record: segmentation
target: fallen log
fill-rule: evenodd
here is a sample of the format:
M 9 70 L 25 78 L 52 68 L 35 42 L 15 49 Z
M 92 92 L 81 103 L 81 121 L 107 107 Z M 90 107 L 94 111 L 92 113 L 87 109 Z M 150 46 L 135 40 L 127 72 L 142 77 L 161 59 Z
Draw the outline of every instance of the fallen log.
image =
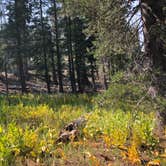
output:
M 57 138 L 56 143 L 61 143 L 59 142 L 67 143 L 71 141 L 71 140 L 74 141 L 78 139 L 78 138 L 81 134 L 81 128 L 82 128 L 86 125 L 87 119 L 83 116 L 71 122 L 64 127 L 60 132 L 58 139 Z

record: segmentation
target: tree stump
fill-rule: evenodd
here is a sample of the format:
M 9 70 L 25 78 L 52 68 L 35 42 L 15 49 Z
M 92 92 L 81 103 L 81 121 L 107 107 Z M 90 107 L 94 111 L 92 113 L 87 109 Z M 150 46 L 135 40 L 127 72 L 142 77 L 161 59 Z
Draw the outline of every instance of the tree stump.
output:
M 57 140 L 56 139 L 56 143 L 61 143 L 59 142 L 67 143 L 71 141 L 77 140 L 79 135 L 81 134 L 81 128 L 85 126 L 87 121 L 85 117 L 83 116 L 79 118 L 66 125 L 61 131 Z

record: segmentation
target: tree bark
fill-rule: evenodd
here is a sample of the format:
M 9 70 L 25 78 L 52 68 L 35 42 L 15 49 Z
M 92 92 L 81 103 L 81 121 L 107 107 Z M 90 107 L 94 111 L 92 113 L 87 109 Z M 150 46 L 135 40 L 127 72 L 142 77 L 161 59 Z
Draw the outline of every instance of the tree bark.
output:
M 93 90 L 96 91 L 96 87 L 95 78 L 95 60 L 93 55 L 91 55 L 90 59 L 91 73 L 92 82 Z
M 64 92 L 63 87 L 63 82 L 62 67 L 62 62 L 61 64 L 62 58 L 60 53 L 59 40 L 59 35 L 58 24 L 57 11 L 57 7 L 56 0 L 53 0 L 54 16 L 55 33 L 56 37 L 56 48 L 57 58 L 58 74 L 59 88 L 59 92 L 63 93 Z
M 46 44 L 45 33 L 44 27 L 43 18 L 43 9 L 42 4 L 43 4 L 42 0 L 40 0 L 40 19 L 42 31 L 42 49 L 44 61 L 45 75 L 45 79 L 47 86 L 47 92 L 50 93 L 51 93 L 50 82 L 50 80 L 47 61 Z
M 53 82 L 56 86 L 58 83 L 57 76 L 55 64 L 54 49 L 53 47 L 55 46 L 53 46 L 52 35 L 50 31 L 49 38 L 50 36 L 49 42 L 49 46 L 51 57 L 51 62 L 52 72 Z
M 7 69 L 8 71 L 7 66 L 7 57 L 5 57 L 5 66 L 4 64 L 5 72 L 5 79 L 6 93 L 6 97 L 9 105 L 10 105 L 9 94 L 9 90 L 8 77 L 8 73 Z
M 76 91 L 76 86 L 75 73 L 74 62 L 73 58 L 72 43 L 71 34 L 72 36 L 71 31 L 71 21 L 70 17 L 66 17 L 67 34 L 67 43 L 68 53 L 69 69 L 70 79 L 72 91 L 72 93 L 75 93 Z
M 72 33 L 71 24 L 71 20 L 70 16 L 67 16 L 66 7 L 65 1 L 63 0 L 64 12 L 65 16 L 66 32 L 66 37 L 67 47 L 68 59 L 69 71 L 70 81 L 71 85 L 72 93 L 75 93 L 76 91 L 76 85 L 75 74 L 74 59 L 73 55 L 72 40 Z
M 74 20 L 74 39 L 75 55 L 76 70 L 77 78 L 78 88 L 79 92 L 83 93 L 85 90 L 85 86 L 88 85 L 89 87 L 90 83 L 88 79 L 86 65 L 86 57 L 87 53 L 86 46 L 86 38 L 84 34 L 83 33 L 83 22 L 78 18 L 80 17 L 76 17 Z
M 103 65 L 102 63 L 103 78 L 104 87 L 107 91 L 108 87 L 106 74 L 105 63 L 104 57 L 102 60 Z
M 165 24 L 164 23 L 164 19 L 163 6 L 163 1 L 161 0 L 140 0 L 142 17 L 143 23 L 144 42 L 144 46 L 145 56 L 148 60 L 149 63 L 151 67 L 157 69 L 157 68 L 161 68 L 162 70 L 166 70 L 166 56 L 164 56 L 164 47 L 162 41 L 160 37 L 161 25 Z
M 22 44 L 22 38 L 23 34 L 25 31 L 25 26 L 26 22 L 25 17 L 21 15 L 20 17 L 20 11 L 22 15 L 25 11 L 24 12 L 25 6 L 24 1 L 16 0 L 15 1 L 15 14 L 16 30 L 16 34 L 17 32 L 16 36 L 17 46 L 16 45 L 17 49 L 17 57 L 16 59 L 19 72 L 20 81 L 21 83 L 21 87 L 22 93 L 23 93 L 27 92 L 26 85 L 24 69 L 23 58 L 23 54 L 21 50 Z

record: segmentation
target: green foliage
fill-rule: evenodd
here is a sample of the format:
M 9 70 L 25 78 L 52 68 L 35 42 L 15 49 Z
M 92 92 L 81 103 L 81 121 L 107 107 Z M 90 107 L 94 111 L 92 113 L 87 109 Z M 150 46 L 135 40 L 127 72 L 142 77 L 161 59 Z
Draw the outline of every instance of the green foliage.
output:
M 78 95 L 69 94 L 65 94 L 49 95 L 46 94 L 42 95 L 38 95 L 28 94 L 26 95 L 10 95 L 10 100 L 12 105 L 17 105 L 22 104 L 27 106 L 33 106 L 44 105 L 44 104 L 49 106 L 50 107 L 55 110 L 63 105 L 80 106 L 91 107 L 92 103 L 91 105 L 92 96 L 84 94 L 82 95 L 78 94 Z M 2 100 L 0 101 L 4 101 L 2 96 Z
M 10 96 L 11 105 L 10 106 L 5 103 L 5 98 L 1 96 L 2 101 L 1 102 L 0 114 L 1 118 L 0 123 L 0 165 L 11 165 L 9 164 L 17 165 L 18 159 L 22 163 L 26 157 L 42 163 L 50 164 L 54 160 L 60 160 L 65 161 L 67 156 L 66 156 L 69 152 L 77 149 L 83 153 L 89 146 L 87 142 L 102 141 L 108 147 L 113 146 L 117 147 L 124 146 L 129 149 L 130 160 L 134 160 L 138 157 L 137 153 L 137 149 L 141 148 L 142 145 L 146 145 L 152 149 L 156 146 L 158 142 L 156 137 L 153 135 L 153 131 L 155 124 L 155 109 L 151 107 L 152 110 L 139 108 L 137 111 L 133 109 L 137 101 L 143 93 L 139 86 L 137 89 L 130 85 L 122 85 L 122 73 L 120 73 L 113 78 L 113 89 L 111 90 L 112 98 L 107 96 L 110 90 L 104 94 L 105 100 L 110 103 L 104 103 L 103 108 L 100 108 L 96 101 L 98 101 L 99 97 L 84 95 L 54 95 L 50 96 L 46 95 L 23 95 L 25 96 L 14 95 Z M 62 128 L 73 120 L 82 116 L 84 115 L 87 120 L 86 126 L 84 128 L 80 129 L 82 134 L 78 141 L 79 142 L 72 142 L 67 145 L 63 144 L 57 144 L 56 141 Z M 89 155 L 89 160 L 96 160 L 92 162 L 97 162 L 97 159 L 93 155 Z M 129 97 L 124 93 L 129 92 Z M 112 103 L 116 100 L 119 104 Z M 124 100 L 123 98 L 125 94 L 126 98 Z M 120 84 L 114 84 L 115 82 Z
M 70 97 L 63 97 L 67 99 L 65 104 L 65 101 L 61 101 L 61 107 L 59 104 L 56 109 L 56 102 L 54 104 L 54 108 L 58 111 L 54 112 L 48 105 L 37 105 L 34 100 L 33 95 L 29 95 L 29 104 L 25 97 L 27 96 L 23 96 L 24 102 L 26 101 L 26 105 L 23 105 L 23 103 L 16 105 L 9 106 L 3 105 L 0 112 L 2 117 L 0 124 L 1 124 L 0 131 L 1 138 L 0 139 L 0 153 L 1 163 L 3 166 L 6 162 L 7 165 L 14 161 L 14 160 L 20 156 L 24 157 L 37 158 L 49 157 L 53 152 L 56 148 L 55 142 L 61 129 L 65 126 L 64 125 L 75 119 L 76 119 L 86 112 L 85 110 L 86 106 L 85 105 L 84 110 L 82 106 L 72 106 L 72 99 L 70 106 L 69 103 Z M 18 95 L 14 98 L 21 102 Z M 84 94 L 81 98 L 84 99 L 88 99 Z M 12 96 L 11 99 L 12 100 L 14 96 Z M 41 95 L 37 97 L 42 97 Z M 29 105 L 32 104 L 32 106 Z
M 129 130 L 128 126 L 131 118 L 131 114 L 127 113 L 125 113 L 121 110 L 117 110 L 116 112 L 103 110 L 104 111 L 102 111 L 97 110 L 93 112 L 88 119 L 88 122 L 85 128 L 84 127 L 84 132 L 87 137 L 95 138 L 104 136 L 108 136 L 110 139 L 112 144 L 117 145 L 125 144 L 129 131 Z
M 132 58 L 138 51 L 140 52 L 139 42 L 138 41 L 137 28 L 131 27 L 127 22 L 127 18 L 125 18 L 129 11 L 129 5 L 123 1 L 117 0 L 118 1 L 108 0 L 101 1 L 95 0 L 91 0 L 87 1 L 83 0 L 77 1 L 79 0 L 67 0 L 66 5 L 68 8 L 68 14 L 72 16 L 78 15 L 82 18 L 86 18 L 88 23 L 84 31 L 87 36 L 94 36 L 95 38 L 93 44 L 95 48 L 93 51 L 94 55 L 99 59 L 99 61 L 103 58 L 109 58 L 109 63 L 110 61 L 113 70 L 121 70 L 125 68 L 129 65 L 132 60 Z
M 146 114 L 142 113 L 144 112 L 139 112 L 135 118 L 135 121 L 134 122 L 132 132 L 133 130 L 133 140 L 138 143 L 137 144 L 142 145 L 144 145 L 142 144 L 147 145 L 151 147 L 155 146 L 157 143 L 157 138 L 156 140 L 153 134 L 153 130 L 155 126 L 155 117 L 154 113 Z
M 103 107 L 109 109 L 121 109 L 124 111 L 140 111 L 150 113 L 151 111 L 155 112 L 156 111 L 164 111 L 166 107 L 166 100 L 162 97 L 158 95 L 156 98 L 152 99 L 152 98 L 148 93 L 148 89 L 151 85 L 150 84 L 150 80 L 149 82 L 147 81 L 149 76 L 145 74 L 141 74 L 137 76 L 133 74 L 129 74 L 121 72 L 119 72 L 113 76 L 110 85 L 109 89 L 101 95 L 99 94 L 95 100 L 97 104 L 99 107 Z
M 110 111 L 103 110 L 103 111 L 96 110 L 89 116 L 87 125 L 84 129 L 84 133 L 87 138 L 103 138 L 105 142 L 109 145 L 114 145 L 118 146 L 127 144 L 128 139 L 132 139 L 130 140 L 131 142 L 133 138 L 136 143 L 138 142 L 140 146 L 143 142 L 144 144 L 152 146 L 156 143 L 155 139 L 153 135 L 154 122 L 154 117 L 155 117 L 153 113 L 149 114 L 144 114 L 146 113 L 141 112 L 137 114 L 136 118 L 133 118 L 132 112 L 123 112 L 122 110 Z M 131 133 L 129 132 L 133 132 L 131 137 Z M 131 130 L 131 125 L 132 127 L 132 131 Z

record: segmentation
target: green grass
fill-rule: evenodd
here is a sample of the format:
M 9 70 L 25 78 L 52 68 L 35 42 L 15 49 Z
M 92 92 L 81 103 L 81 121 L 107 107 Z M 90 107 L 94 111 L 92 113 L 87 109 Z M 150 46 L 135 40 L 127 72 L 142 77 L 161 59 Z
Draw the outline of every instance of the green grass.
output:
M 24 165 L 27 160 L 40 163 L 47 165 L 55 164 L 60 165 L 108 165 L 110 162 L 116 166 L 126 162 L 141 165 L 141 161 L 142 146 L 146 147 L 145 151 L 151 159 L 149 160 L 160 159 L 158 155 L 154 155 L 154 151 L 158 151 L 158 138 L 153 132 L 156 123 L 155 116 L 156 108 L 162 110 L 163 110 L 165 102 L 164 98 L 158 98 L 153 101 L 147 97 L 139 107 L 135 107 L 137 102 L 141 98 L 144 89 L 133 87 L 129 84 L 122 86 L 121 84 L 112 85 L 112 88 L 103 94 L 95 96 L 83 94 L 81 95 L 61 95 L 34 95 L 30 94 L 21 96 L 19 95 L 13 95 L 9 96 L 10 102 L 9 106 L 4 95 L 0 97 L 0 165 L 4 166 L 13 165 Z M 81 129 L 82 135 L 76 143 L 72 141 L 68 144 L 56 143 L 59 133 L 64 126 L 73 120 L 78 118 L 83 115 L 86 117 L 87 121 L 86 125 Z M 111 162 L 106 160 L 101 155 L 105 155 L 111 158 Z

